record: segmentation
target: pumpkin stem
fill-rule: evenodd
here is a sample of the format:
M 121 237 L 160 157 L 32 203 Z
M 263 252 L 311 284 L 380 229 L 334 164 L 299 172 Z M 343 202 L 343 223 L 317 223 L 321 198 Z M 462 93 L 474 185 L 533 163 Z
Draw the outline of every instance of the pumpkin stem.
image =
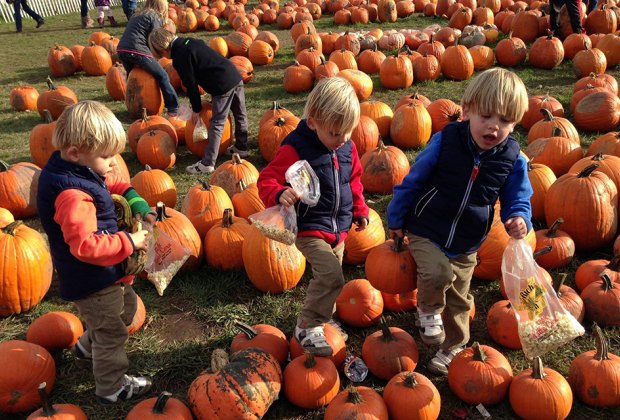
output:
M 251 340 L 252 339 L 258 335 L 258 333 L 254 328 L 247 324 L 241 321 L 235 320 L 233 324 L 238 329 L 247 336 L 247 338 Z
M 583 178 L 587 177 L 599 167 L 600 165 L 596 163 L 595 163 L 588 166 L 580 172 L 577 175 L 578 178 Z
M 53 118 L 51 114 L 48 109 L 44 109 L 43 111 L 44 121 L 48 124 L 53 122 Z
M 352 386 L 348 388 L 347 402 L 348 402 L 356 405 L 364 402 L 364 399 L 357 389 L 357 387 Z
M 270 108 L 274 111 L 281 109 L 281 107 L 278 101 L 273 101 L 272 108 Z
M 21 220 L 17 220 L 2 228 L 2 231 L 7 234 L 12 235 L 14 236 L 15 234 L 16 229 L 23 223 Z
M 607 291 L 615 288 L 613 282 L 607 273 L 603 272 L 600 276 L 602 280 L 603 284 L 602 285 L 602 290 Z
M 311 369 L 312 368 L 316 365 L 316 361 L 313 354 L 311 352 L 307 351 L 305 352 L 306 358 L 305 362 L 304 360 L 304 365 L 307 369 Z
M 42 402 L 42 413 L 44 417 L 50 417 L 54 416 L 57 412 L 54 408 L 52 404 L 50 403 L 49 398 L 45 390 L 47 385 L 46 382 L 42 382 L 38 387 L 38 391 L 40 398 Z
M 567 273 L 561 273 L 557 280 L 553 281 L 553 287 L 555 291 L 558 298 L 562 296 L 562 294 L 560 290 L 564 284 L 567 277 Z
M 165 407 L 168 400 L 172 395 L 170 392 L 164 391 L 158 396 L 158 397 L 153 407 L 152 412 L 155 414 L 164 414 L 165 410 Z
M 5 161 L 1 159 L 0 160 L 0 172 L 4 172 L 9 170 L 10 169 L 10 165 Z
M 405 387 L 410 388 L 414 388 L 419 385 L 416 379 L 416 373 L 412 371 L 408 372 L 407 371 L 404 375 L 403 383 Z
M 241 158 L 238 153 L 233 153 L 231 160 L 233 164 L 241 164 L 242 162 Z
M 483 348 L 482 348 L 478 342 L 474 342 L 472 345 L 473 353 L 473 360 L 485 362 L 487 358 L 486 353 Z
M 148 122 L 148 117 L 147 110 L 144 106 L 142 109 L 141 121 L 145 123 Z
M 551 121 L 555 119 L 551 111 L 545 108 L 541 108 L 540 111 L 542 113 L 544 121 Z
M 556 219 L 552 225 L 548 230 L 545 235 L 545 236 L 549 238 L 553 238 L 557 236 L 557 231 L 562 223 L 564 223 L 564 222 L 563 218 L 559 217 L 561 218 Z
M 381 138 L 379 140 L 377 150 L 378 148 L 378 153 L 380 153 L 386 150 L 387 148 L 387 147 L 384 143 Z
M 597 153 L 593 156 L 592 156 L 591 160 L 594 161 L 601 161 L 605 160 L 604 154 L 600 152 L 598 153 Z
M 532 254 L 534 259 L 535 259 L 550 252 L 552 250 L 552 246 L 550 245 L 548 245 L 544 247 L 537 250 Z
M 394 340 L 393 336 L 389 327 L 383 316 L 381 316 L 379 322 L 380 327 L 382 331 L 382 338 L 381 336 L 382 341 L 386 342 L 390 342 Z
M 49 90 L 56 90 L 56 87 L 53 82 L 50 76 L 48 76 L 46 80 L 46 84 L 47 84 Z
M 229 363 L 229 359 L 228 354 L 224 349 L 218 348 L 213 351 L 211 357 L 211 369 L 212 373 L 216 373 L 224 367 Z
M 544 367 L 542 363 L 542 359 L 540 357 L 536 357 L 533 362 L 532 369 L 532 374 L 531 376 L 535 379 L 542 379 L 548 375 L 544 372 Z
M 394 243 L 392 247 L 392 250 L 396 252 L 401 252 L 403 247 L 404 242 L 404 238 L 400 237 L 396 237 L 394 240 Z
M 620 254 L 617 255 L 616 254 L 606 266 L 606 268 L 607 268 L 613 271 L 620 272 Z
M 165 219 L 171 217 L 165 213 L 166 209 L 164 202 L 158 201 L 156 205 L 156 222 L 159 222 L 165 220 Z
M 212 187 L 211 186 L 206 180 L 199 180 L 200 183 L 202 187 L 203 192 L 204 191 L 210 191 Z
M 599 326 L 594 322 L 592 327 L 595 338 L 596 344 L 596 352 L 594 356 L 594 359 L 599 361 L 606 360 L 610 359 L 608 352 L 608 342 L 603 332 Z
M 151 165 L 146 164 L 144 170 L 149 171 L 153 169 L 149 166 Z

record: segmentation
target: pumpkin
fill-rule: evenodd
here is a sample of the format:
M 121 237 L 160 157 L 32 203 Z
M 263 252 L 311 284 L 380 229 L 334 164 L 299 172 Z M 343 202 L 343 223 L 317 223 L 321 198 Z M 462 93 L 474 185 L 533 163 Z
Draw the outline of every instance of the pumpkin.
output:
M 540 163 L 545 165 L 551 169 L 557 177 L 567 173 L 571 166 L 583 158 L 583 151 L 579 144 L 574 143 L 570 139 L 563 136 L 560 128 L 555 128 L 553 134 L 549 137 L 539 138 L 531 142 L 524 151 L 532 163 Z
M 558 66 L 564 59 L 564 49 L 561 41 L 552 35 L 550 31 L 548 35 L 537 38 L 532 45 L 529 52 L 529 62 L 533 67 L 545 69 L 552 69 Z
M 563 218 L 559 218 L 547 229 L 543 229 L 536 231 L 536 246 L 535 251 L 548 246 L 552 247 L 550 252 L 540 255 L 537 259 L 537 264 L 546 269 L 551 269 L 565 267 L 571 262 L 575 254 L 575 245 L 573 240 L 566 232 L 559 230 L 560 225 L 564 223 Z
M 439 64 L 439 60 L 434 55 L 430 54 L 425 54 L 413 60 L 412 65 L 414 77 L 415 81 L 419 82 L 435 80 L 441 75 L 441 68 Z
M 493 405 L 499 403 L 506 397 L 513 378 L 513 373 L 509 362 L 503 354 L 491 347 L 475 342 L 470 348 L 466 348 L 455 356 L 449 365 L 448 374 L 448 383 L 451 390 L 462 400 L 471 405 L 481 404 L 486 405 Z
M 409 292 L 397 294 L 393 294 L 381 292 L 384 302 L 384 309 L 393 312 L 406 312 L 411 311 L 416 308 L 417 304 L 417 289 L 413 289 L 415 290 Z
M 39 396 L 43 406 L 29 415 L 25 420 L 60 420 L 64 419 L 79 420 L 87 420 L 86 414 L 77 406 L 73 404 L 51 404 L 46 390 L 47 386 L 47 382 L 42 382 L 38 388 Z
M 351 386 L 347 389 L 342 391 L 335 396 L 328 405 L 325 411 L 324 420 L 337 420 L 370 418 L 378 420 L 388 420 L 388 410 L 386 404 L 381 396 L 371 388 L 363 386 Z
M 470 48 L 470 52 L 474 65 L 474 71 L 480 71 L 485 70 L 490 68 L 494 65 L 495 61 L 495 54 L 491 48 L 485 45 L 477 45 Z
M 14 110 L 19 112 L 26 111 L 33 111 L 37 109 L 37 100 L 39 96 L 37 89 L 31 86 L 17 86 L 12 88 L 9 95 L 9 101 L 11 106 Z
M 353 130 L 351 134 L 351 139 L 355 144 L 358 155 L 360 158 L 366 151 L 371 150 L 377 147 L 379 142 L 379 133 L 377 124 L 369 117 L 365 115 L 361 115 L 357 126 Z
M 82 324 L 78 317 L 71 313 L 63 311 L 53 311 L 40 316 L 31 323 L 26 332 L 26 341 L 39 345 L 51 352 L 63 349 L 69 349 L 75 345 L 78 339 L 84 332 Z
M 149 398 L 138 403 L 129 411 L 125 420 L 139 420 L 162 419 L 187 420 L 193 420 L 192 414 L 188 407 L 180 400 L 172 397 L 171 392 L 164 391 L 157 397 Z
M 381 51 L 378 50 L 376 44 L 373 49 L 369 49 L 363 50 L 357 58 L 358 69 L 363 72 L 367 74 L 378 74 L 380 70 L 381 64 L 386 58 L 385 54 Z
M 213 173 L 210 179 L 212 183 L 210 184 L 220 186 L 231 198 L 235 193 L 240 192 L 239 184 L 242 179 L 246 185 L 248 185 L 257 181 L 259 173 L 255 166 L 250 161 L 243 159 L 237 154 L 234 152 L 230 160 L 221 164 Z
M 274 58 L 274 53 L 273 49 L 270 44 L 264 41 L 258 40 L 254 40 L 251 44 L 248 51 L 248 56 L 253 65 L 264 65 L 268 64 L 272 62 Z
M 609 68 L 612 68 L 620 63 L 620 35 L 616 34 L 609 33 L 600 39 L 596 46 L 599 49 L 604 53 L 607 59 L 607 64 Z
M 522 39 L 524 42 L 529 43 L 535 41 L 538 36 L 538 17 L 531 11 L 521 11 L 517 13 L 511 21 L 511 28 L 512 36 Z
M 95 43 L 96 45 L 100 45 L 105 39 L 109 39 L 111 36 L 109 33 L 101 31 L 95 31 L 90 34 L 87 41 L 87 44 L 90 45 L 91 43 Z
M 77 103 L 78 101 L 76 94 L 69 88 L 65 86 L 56 86 L 48 76 L 46 82 L 48 87 L 48 91 L 42 92 L 37 99 L 37 109 L 41 117 L 45 120 L 45 115 L 44 110 L 47 109 L 55 120 L 56 118 L 57 120 L 67 106 Z
M 462 120 L 462 107 L 449 99 L 442 98 L 434 101 L 429 104 L 426 109 L 431 117 L 432 123 L 432 134 L 442 130 L 445 126 L 451 122 L 460 121 Z
M 317 82 L 323 78 L 328 77 L 333 77 L 340 71 L 338 65 L 333 61 L 325 61 L 324 55 L 320 55 L 320 64 L 315 67 L 314 73 L 315 81 Z M 376 72 L 378 73 L 378 69 Z
M 390 239 L 372 249 L 366 258 L 365 269 L 366 277 L 373 287 L 383 292 L 396 294 L 397 293 L 404 293 L 416 289 L 417 285 L 417 272 L 415 262 L 407 246 L 404 246 L 402 237 L 394 240 Z
M 289 352 L 289 345 L 285 335 L 281 330 L 274 326 L 265 324 L 258 324 L 251 326 L 239 321 L 235 321 L 234 325 L 240 332 L 236 334 L 231 343 L 230 348 L 230 354 L 233 354 L 241 350 L 252 347 L 264 350 L 271 354 L 283 367 L 286 362 Z
M 518 332 L 518 322 L 514 311 L 509 300 L 501 300 L 494 303 L 488 311 L 486 321 L 486 325 L 488 333 L 492 340 L 505 347 L 511 349 L 521 349 L 522 347 Z
M 33 410 L 43 403 L 38 390 L 39 384 L 46 382 L 45 391 L 48 395 L 52 392 L 56 378 L 56 369 L 54 359 L 49 352 L 39 345 L 19 340 L 8 340 L 0 343 L 0 413 L 21 413 Z
M 192 186 L 184 198 L 181 207 L 181 211 L 189 220 L 195 228 L 200 238 L 204 238 L 208 231 L 217 223 L 221 220 L 225 209 L 232 208 L 232 203 L 228 195 L 224 189 L 217 185 L 209 184 L 205 181 L 200 181 L 199 184 Z
M 379 0 L 377 4 L 378 6 L 378 18 L 380 22 L 396 22 L 397 18 L 396 2 L 393 0 Z
M 356 279 L 346 282 L 336 300 L 336 313 L 339 319 L 347 325 L 357 327 L 366 327 L 374 324 L 381 315 L 383 311 L 383 300 L 380 292 L 376 289 L 365 279 Z
M 401 372 L 393 376 L 386 385 L 383 392 L 383 397 L 389 412 L 390 418 L 394 420 L 405 420 L 415 418 L 433 420 L 439 417 L 441 406 L 441 397 L 435 385 L 426 377 L 420 373 L 410 371 L 406 372 Z
M 578 173 L 569 173 L 561 176 L 548 190 L 545 199 L 545 217 L 548 225 L 561 216 L 564 220 L 563 229 L 574 239 L 576 250 L 592 250 L 597 249 L 613 241 L 617 226 L 617 188 L 607 175 L 595 170 L 598 165 L 594 164 Z M 580 206 L 574 206 L 577 201 Z
M 379 135 L 383 138 L 389 138 L 391 121 L 393 117 L 393 112 L 390 106 L 383 102 L 377 101 L 365 101 L 360 104 L 360 115 L 365 115 L 374 120 L 378 127 L 379 131 Z
M 428 41 L 422 43 L 417 50 L 422 56 L 427 55 L 434 55 L 437 59 L 438 63 L 441 63 L 443 55 L 445 51 L 445 47 L 441 42 L 437 41 Z
M 586 317 L 590 320 L 604 326 L 620 326 L 620 287 L 607 274 L 603 273 L 598 280 L 591 283 L 584 288 L 580 295 L 583 301 L 586 311 Z
M 595 163 L 599 165 L 596 170 L 605 173 L 614 183 L 620 191 L 620 157 L 598 153 L 592 156 L 584 158 L 574 164 L 569 170 L 569 172 L 579 172 L 591 164 Z
M 564 117 L 564 110 L 562 104 L 556 99 L 548 95 L 540 95 L 530 96 L 528 100 L 528 109 L 525 113 L 520 123 L 522 127 L 528 130 L 537 122 L 543 119 L 544 117 L 540 110 L 544 108 L 550 111 L 553 116 L 558 117 Z
M 600 327 L 594 323 L 593 329 L 596 345 L 596 350 L 587 351 L 574 358 L 569 368 L 568 381 L 574 393 L 581 401 L 590 406 L 599 407 L 616 407 L 620 405 L 620 357 L 609 352 L 609 343 Z
M 14 217 L 13 216 L 10 211 L 4 208 L 0 207 L 0 228 L 4 227 L 9 224 L 15 221 Z
M 252 183 L 247 186 L 242 179 L 239 183 L 239 187 L 240 191 L 234 194 L 231 199 L 235 215 L 249 220 L 249 215 L 265 210 L 265 206 L 259 196 L 256 183 Z
M 387 146 L 380 140 L 378 147 L 368 151 L 362 156 L 360 160 L 363 170 L 361 181 L 364 188 L 367 192 L 383 194 L 391 194 L 394 185 L 400 184 L 404 178 L 409 172 L 409 162 L 403 151 L 394 146 Z
M 77 71 L 76 61 L 73 53 L 70 49 L 63 45 L 55 44 L 55 46 L 49 49 L 48 52 L 47 58 L 50 74 L 56 77 L 63 77 L 70 76 Z
M 126 89 L 125 104 L 131 118 L 135 119 L 140 118 L 145 108 L 148 115 L 156 115 L 161 113 L 164 107 L 163 97 L 157 81 L 153 76 L 141 68 L 136 66 L 132 69 L 127 78 Z
M 223 270 L 230 270 L 238 268 L 243 268 L 242 250 L 243 238 L 248 232 L 250 228 L 249 222 L 245 219 L 240 217 L 234 217 L 232 209 L 228 208 L 224 210 L 221 224 L 215 223 L 207 232 L 204 238 L 204 250 L 207 263 L 211 266 Z
M 176 162 L 176 144 L 175 140 L 168 132 L 161 130 L 149 130 L 140 137 L 138 141 L 136 152 L 139 162 L 143 165 L 148 165 L 153 168 L 163 170 L 171 168 Z
M 595 155 L 599 153 L 620 157 L 620 132 L 610 132 L 600 136 L 593 141 L 588 148 L 585 156 L 591 156 Z
M 503 67 L 514 67 L 525 62 L 528 50 L 524 42 L 520 38 L 509 36 L 508 38 L 504 38 L 498 42 L 495 48 L 495 54 L 497 62 Z
M 56 125 L 56 124 L 48 110 L 44 110 L 45 118 L 45 122 L 35 126 L 30 133 L 29 146 L 33 163 L 39 167 L 44 167 L 54 150 L 56 150 L 52 143 L 52 138 Z
M 567 138 L 577 145 L 580 145 L 580 140 L 579 135 L 574 125 L 567 118 L 554 116 L 551 111 L 545 108 L 541 108 L 540 111 L 543 116 L 543 119 L 538 121 L 529 129 L 527 138 L 528 144 L 540 138 L 546 138 L 558 135 Z M 559 128 L 560 132 L 556 133 L 555 128 Z
M 567 310 L 577 321 L 581 323 L 585 316 L 585 309 L 584 302 L 576 291 L 572 288 L 564 284 L 568 274 L 564 273 L 560 275 L 559 280 L 553 282 L 553 287 L 563 308 Z
M 584 77 L 591 73 L 599 74 L 605 72 L 607 65 L 606 57 L 602 51 L 597 48 L 586 48 L 576 53 L 573 59 L 573 71 L 577 78 Z
M 82 53 L 81 62 L 84 72 L 90 76 L 104 76 L 113 65 L 111 55 L 104 47 L 91 43 L 90 45 L 85 47 Z
M 263 30 L 259 32 L 255 39 L 256 40 L 260 40 L 266 42 L 271 46 L 274 53 L 274 54 L 277 53 L 280 47 L 280 42 L 278 37 L 273 33 L 272 32 Z
M 612 75 L 608 74 L 599 74 L 591 73 L 590 75 L 583 77 L 576 82 L 573 86 L 573 93 L 583 89 L 589 85 L 596 87 L 604 87 L 610 91 L 616 94 L 618 93 L 618 82 Z
M 314 82 L 314 73 L 306 66 L 300 64 L 296 60 L 294 64 L 286 68 L 284 72 L 283 85 L 286 92 L 291 93 L 299 93 L 311 90 Z
M 106 74 L 106 88 L 110 97 L 114 100 L 120 100 L 124 101 L 126 92 L 126 82 L 127 76 L 126 71 L 123 65 L 119 63 L 115 63 L 112 67 L 110 67 Z
M 251 419 L 261 419 L 277 398 L 282 385 L 282 372 L 278 361 L 266 351 L 255 348 L 248 348 L 231 355 L 229 363 L 214 373 L 203 373 L 195 379 L 189 387 L 187 400 L 190 408 L 195 418 L 210 419 L 232 417 Z
M 460 81 L 469 79 L 473 75 L 474 69 L 473 59 L 468 49 L 462 45 L 454 45 L 446 48 L 441 61 L 441 70 L 443 75 L 450 80 Z
M 367 256 L 371 249 L 385 241 L 385 230 L 380 215 L 370 207 L 369 212 L 369 222 L 365 229 L 359 231 L 354 227 L 350 229 L 344 242 L 345 246 L 343 258 L 343 262 L 347 264 L 354 265 L 363 264 Z
M 601 259 L 595 259 L 586 261 L 579 266 L 575 272 L 574 278 L 576 287 L 582 292 L 590 283 L 600 280 L 601 275 L 606 274 L 613 282 L 620 284 L 620 255 L 616 254 L 611 260 Z
M 133 334 L 142 327 L 146 319 L 146 309 L 143 300 L 137 294 L 137 307 L 135 312 L 131 323 L 127 327 L 128 334 Z
M 365 73 L 359 70 L 351 69 L 346 69 L 339 71 L 336 75 L 336 77 L 340 77 L 346 80 L 350 83 L 354 90 L 358 99 L 358 100 L 362 101 L 368 99 L 372 93 L 373 87 L 373 82 L 371 78 Z
M 577 103 L 574 114 L 574 120 L 577 127 L 587 131 L 612 131 L 620 122 L 620 99 L 616 94 L 606 91 L 591 93 Z
M 293 245 L 287 245 L 264 236 L 258 228 L 253 226 L 244 239 L 242 250 L 243 259 L 247 275 L 254 286 L 262 292 L 281 293 L 296 286 L 305 271 L 306 261 L 300 251 Z
M 143 108 L 142 111 L 141 116 L 130 125 L 127 132 L 127 137 L 128 143 L 132 151 L 136 154 L 139 140 L 145 133 L 154 130 L 161 130 L 165 132 L 173 139 L 175 148 L 178 144 L 178 137 L 175 129 L 172 125 L 166 118 L 156 115 L 149 116 L 147 108 Z
M 395 111 L 390 127 L 390 136 L 395 145 L 402 149 L 413 148 L 421 148 L 425 146 L 430 138 L 432 129 L 432 122 L 430 114 L 422 104 L 411 103 L 400 107 Z
M 367 336 L 364 341 L 362 347 L 362 357 L 371 373 L 375 376 L 384 380 L 388 380 L 398 373 L 414 370 L 419 360 L 419 355 L 417 346 L 412 336 L 402 329 L 395 327 L 389 327 L 383 319 L 380 323 L 381 329 Z
M 589 34 L 605 34 L 614 33 L 617 29 L 618 18 L 612 7 L 611 8 L 606 4 L 602 4 L 600 8 L 597 8 L 591 11 L 587 16 L 584 23 L 584 27 Z
M 325 339 L 332 349 L 333 351 L 332 355 L 328 357 L 334 364 L 337 368 L 341 367 L 345 360 L 346 354 L 346 345 L 341 332 L 329 323 L 323 324 Z M 303 355 L 305 351 L 297 339 L 293 336 L 289 342 L 290 356 L 291 360 Z
M 162 201 L 167 206 L 173 208 L 176 206 L 177 196 L 177 190 L 173 180 L 167 173 L 159 169 L 152 169 L 149 165 L 145 165 L 145 168 L 131 178 L 131 184 L 139 195 L 146 200 L 150 207 L 154 207 L 158 201 Z
M 545 417 L 555 419 L 565 419 L 571 411 L 573 400 L 573 395 L 569 384 L 561 374 L 551 368 L 544 368 L 540 357 L 536 357 L 531 368 L 523 371 L 513 378 L 509 393 L 510 404 L 514 412 L 521 418 L 535 418 L 545 412 Z
M 398 50 L 396 55 L 387 57 L 381 64 L 379 73 L 382 86 L 388 89 L 400 89 L 410 87 L 413 81 L 413 70 L 411 61 L 406 56 L 398 55 Z
M 533 190 L 533 193 L 530 199 L 533 220 L 542 221 L 545 219 L 544 204 L 546 194 L 550 186 L 554 183 L 557 178 L 551 169 L 544 164 L 528 162 L 528 177 Z
M 305 355 L 296 357 L 286 367 L 283 373 L 284 387 L 283 391 L 289 402 L 299 407 L 309 409 L 313 409 L 327 405 L 338 393 L 340 385 L 340 381 L 337 369 L 333 362 L 329 358 L 321 357 L 316 357 L 309 352 Z

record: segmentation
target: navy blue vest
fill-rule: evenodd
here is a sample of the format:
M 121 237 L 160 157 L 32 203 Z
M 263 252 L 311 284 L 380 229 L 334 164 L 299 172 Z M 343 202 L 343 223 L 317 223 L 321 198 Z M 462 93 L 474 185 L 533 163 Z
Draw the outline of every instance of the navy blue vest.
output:
M 430 239 L 451 254 L 471 253 L 477 250 L 489 231 L 494 215 L 494 207 L 501 189 L 512 170 L 519 155 L 520 147 L 516 140 L 511 137 L 494 148 L 479 153 L 470 135 L 468 122 L 448 124 L 441 132 L 441 146 L 437 164 L 428 181 L 408 215 L 406 225 L 409 232 Z
M 109 266 L 99 266 L 83 262 L 79 260 L 70 253 L 69 245 L 65 242 L 60 226 L 54 220 L 56 198 L 63 190 L 74 189 L 80 190 L 88 194 L 93 198 L 96 208 L 98 234 L 107 233 L 113 234 L 118 232 L 114 203 L 102 177 L 95 173 L 89 168 L 66 161 L 60 158 L 60 152 L 55 151 L 42 171 L 39 181 L 37 197 L 38 210 L 42 225 L 47 234 L 50 245 L 52 258 L 60 281 L 60 296 L 66 300 L 78 300 L 107 287 L 125 275 L 120 264 Z
M 348 141 L 336 151 L 331 151 L 324 146 L 314 131 L 307 126 L 304 118 L 294 130 L 281 143 L 290 145 L 295 148 L 301 160 L 306 160 L 314 170 L 319 180 L 320 186 L 320 199 L 316 206 L 310 207 L 300 202 L 297 203 L 297 222 L 299 231 L 318 230 L 338 234 L 349 230 L 352 223 L 353 200 L 351 188 L 349 184 L 352 170 L 352 150 L 351 141 Z M 338 165 L 334 164 L 337 159 Z

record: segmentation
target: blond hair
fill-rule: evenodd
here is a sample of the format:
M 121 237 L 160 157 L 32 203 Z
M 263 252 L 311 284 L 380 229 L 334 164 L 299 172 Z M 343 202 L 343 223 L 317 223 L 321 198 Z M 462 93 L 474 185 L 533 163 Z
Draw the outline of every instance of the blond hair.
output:
M 97 152 L 104 156 L 119 154 L 125 148 L 126 138 L 125 132 L 121 123 L 106 105 L 96 101 L 88 100 L 79 102 L 66 108 L 57 121 L 51 143 L 58 149 L 65 150 L 72 146 L 76 146 L 80 151 Z
M 322 78 L 316 85 L 309 95 L 304 110 L 304 114 L 306 118 L 311 117 L 322 127 L 333 132 L 342 133 L 347 133 L 352 131 L 358 124 L 360 117 L 360 108 L 359 101 L 354 89 L 346 79 L 339 77 Z
M 161 58 L 162 52 L 168 50 L 172 42 L 177 36 L 162 26 L 153 30 L 150 34 L 148 38 L 148 45 L 153 54 L 157 58 Z
M 522 118 L 528 107 L 528 96 L 527 91 L 521 79 L 514 73 L 508 70 L 498 67 L 484 71 L 477 76 L 472 81 L 467 87 L 463 95 L 462 102 L 462 106 L 466 106 L 471 111 L 480 114 L 491 114 L 495 113 L 510 121 L 519 122 Z
M 134 16 L 142 15 L 150 11 L 154 11 L 162 20 L 162 24 L 165 23 L 168 16 L 168 0 L 146 0 L 141 10 L 137 12 Z

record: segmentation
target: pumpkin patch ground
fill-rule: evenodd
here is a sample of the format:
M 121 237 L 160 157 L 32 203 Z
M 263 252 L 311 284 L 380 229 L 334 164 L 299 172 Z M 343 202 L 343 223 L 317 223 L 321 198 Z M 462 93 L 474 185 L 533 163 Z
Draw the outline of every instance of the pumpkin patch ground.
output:
M 587 64 L 601 70 L 600 55 L 596 64 L 577 51 L 588 41 L 574 37 L 563 47 L 570 50 L 559 59 L 557 43 L 541 45 L 540 63 L 527 57 L 539 33 L 532 34 L 533 11 L 516 19 L 514 10 L 540 3 L 487 0 L 484 10 L 472 0 L 413 1 L 372 0 L 366 8 L 357 0 L 279 2 L 281 14 L 272 9 L 277 1 L 230 3 L 210 1 L 211 13 L 197 10 L 206 0 L 188 0 L 184 6 L 170 5 L 170 15 L 181 35 L 203 39 L 219 52 L 242 53 L 233 60 L 244 77 L 249 124 L 249 157 L 242 159 L 221 154 L 216 164 L 225 172 L 203 177 L 185 174 L 185 167 L 195 162 L 207 143 L 193 141 L 194 124 L 142 114 L 161 110 L 162 102 L 138 73 L 124 86 L 119 75 L 102 76 L 91 53 L 84 53 L 93 41 L 112 53 L 114 40 L 122 35 L 126 22 L 120 6 L 113 7 L 120 27 L 82 30 L 79 13 L 45 17 L 45 25 L 35 30 L 32 20 L 24 18 L 24 32 L 16 35 L 13 22 L 0 23 L 0 142 L 0 241 L 7 243 L 22 234 L 38 252 L 45 249 L 41 226 L 30 193 L 51 150 L 51 120 L 45 120 L 45 108 L 56 119 L 66 103 L 89 99 L 102 102 L 114 112 L 130 135 L 126 150 L 117 157 L 117 175 L 136 182 L 155 201 L 166 201 L 161 220 L 168 234 L 191 249 L 192 256 L 160 297 L 146 278 L 137 278 L 134 287 L 146 310 L 134 321 L 126 347 L 130 363 L 129 373 L 152 376 L 154 386 L 144 400 L 165 392 L 203 414 L 214 408 L 195 390 L 213 390 L 209 376 L 226 379 L 248 366 L 247 381 L 261 368 L 274 386 L 255 410 L 267 419 L 327 419 L 342 409 L 315 408 L 323 398 L 360 407 L 359 398 L 375 401 L 391 381 L 385 406 L 376 402 L 377 418 L 398 417 L 410 396 L 391 386 L 424 387 L 434 398 L 424 412 L 431 418 L 481 418 L 473 403 L 481 396 L 454 391 L 460 384 L 432 375 L 425 366 L 437 349 L 423 345 L 414 323 L 415 294 L 392 285 L 398 293 L 379 301 L 380 293 L 368 287 L 390 282 L 381 278 L 385 257 L 372 259 L 373 267 L 363 267 L 369 251 L 386 239 L 385 213 L 392 186 L 400 181 L 431 134 L 463 116 L 459 101 L 470 77 L 489 65 L 509 65 L 523 79 L 531 99 L 526 121 L 513 132 L 525 152 L 531 142 L 531 179 L 536 191 L 534 227 L 544 229 L 561 216 L 564 222 L 559 229 L 572 235 L 576 249 L 559 261 L 544 262 L 553 281 L 563 280 L 562 296 L 578 307 L 576 293 L 587 288 L 584 325 L 587 334 L 542 357 L 542 363 L 521 377 L 521 389 L 503 391 L 487 409 L 494 418 L 514 418 L 525 412 L 514 405 L 526 405 L 539 371 L 553 370 L 574 387 L 571 407 L 564 396 L 561 409 L 571 418 L 620 418 L 619 389 L 599 391 L 606 402 L 584 395 L 583 384 L 601 387 L 581 366 L 571 366 L 576 357 L 599 347 L 616 367 L 620 344 L 619 274 L 613 271 L 602 281 L 599 272 L 620 267 L 614 255 L 617 221 L 609 220 L 615 190 L 597 176 L 564 175 L 573 164 L 584 172 L 579 154 L 601 163 L 617 181 L 620 168 L 613 169 L 614 159 L 593 158 L 598 153 L 620 156 L 620 109 L 617 82 L 620 78 L 620 38 L 616 35 L 587 37 L 606 57 L 605 75 L 583 77 Z M 212 361 L 216 349 L 228 350 L 239 331 L 236 320 L 253 327 L 264 324 L 278 328 L 297 352 L 299 344 L 290 340 L 312 270 L 292 247 L 261 242 L 253 226 L 234 235 L 231 228 L 262 207 L 251 184 L 275 153 L 278 144 L 300 119 L 313 76 L 335 75 L 343 70 L 361 98 L 365 124 L 354 137 L 369 173 L 364 194 L 373 212 L 367 236 L 351 234 L 343 268 L 347 282 L 359 279 L 341 307 L 347 334 L 346 353 L 362 357 L 365 340 L 379 330 L 380 308 L 387 328 L 409 334 L 416 343 L 408 345 L 416 377 L 405 373 L 397 380 L 380 379 L 371 372 L 355 391 L 339 365 L 339 388 L 326 390 L 323 395 L 300 395 L 277 379 L 287 365 L 255 349 L 226 364 Z M 531 367 L 511 335 L 514 320 L 489 312 L 502 298 L 498 264 L 508 237 L 497 220 L 481 253 L 471 289 L 475 299 L 470 342 L 495 349 L 509 362 L 514 378 Z M 23 272 L 22 301 L 0 302 L 0 344 L 26 339 L 29 326 L 45 313 L 64 311 L 78 315 L 71 304 L 61 300 L 46 258 L 21 259 L 12 267 L 6 254 L 0 257 L 0 272 L 21 273 L 20 267 L 32 266 L 45 275 L 40 279 Z M 52 404 L 77 404 L 90 419 L 124 419 L 138 401 L 122 402 L 103 408 L 96 404 L 91 368 L 64 349 L 52 351 L 57 377 L 45 377 Z M 236 249 L 246 268 L 222 271 L 207 265 L 204 253 Z M 609 202 L 593 205 L 581 195 L 563 202 L 573 192 L 594 189 Z M 595 339 L 587 305 L 605 305 L 606 311 L 591 310 L 608 342 L 606 347 L 597 332 Z M 169 62 L 162 62 L 183 103 L 189 103 L 179 79 Z M 141 154 L 139 144 L 152 128 L 163 139 Z M 20 375 L 31 375 L 27 392 L 35 401 L 41 378 L 26 369 Z M 22 413 L 0 413 L 2 419 L 23 420 L 41 404 L 33 403 Z M 592 91 L 587 102 L 576 104 L 577 81 Z M 217 239 L 229 243 L 204 245 L 207 228 L 219 228 Z M 290 12 L 299 7 L 297 19 L 313 15 L 315 34 L 308 24 L 296 24 Z M 300 363 L 287 377 L 310 376 L 310 367 Z M 83 62 L 60 66 L 60 58 L 81 53 Z M 221 151 L 234 140 L 234 123 L 227 127 Z M 486 22 L 490 13 L 498 27 L 467 27 L 470 22 Z M 545 194 L 562 175 L 576 178 L 563 180 L 547 201 Z M 150 179 L 134 178 L 147 164 L 152 168 Z M 587 29 L 617 31 L 617 26 L 605 29 L 590 20 Z M 420 30 L 439 24 L 432 39 Z M 228 207 L 235 209 L 229 223 L 221 223 Z M 448 24 L 463 31 L 459 47 L 453 45 L 458 35 Z M 327 338 L 343 349 L 342 337 L 334 335 Z M 253 242 L 243 248 L 235 242 L 239 236 Z M 227 266 L 226 253 L 220 252 L 218 265 Z M 549 380 L 566 391 L 566 385 L 554 376 Z M 507 348 L 492 340 L 500 332 Z M 333 359 L 340 365 L 345 356 L 342 351 Z M 431 18 L 435 13 L 449 15 L 451 19 Z M 312 399 L 313 404 L 299 403 L 300 396 Z M 222 399 L 217 410 L 229 410 Z M 516 39 L 516 28 L 526 42 Z M 165 148 L 169 160 L 160 160 Z M 160 193 L 164 185 L 173 194 Z M 583 317 L 583 305 L 574 310 Z M 554 139 L 533 144 L 541 137 Z M 0 283 L 0 298 L 7 288 Z M 590 239 L 600 229 L 602 237 Z M 568 154 L 571 161 L 557 161 Z M 408 74 L 399 78 L 398 68 Z

